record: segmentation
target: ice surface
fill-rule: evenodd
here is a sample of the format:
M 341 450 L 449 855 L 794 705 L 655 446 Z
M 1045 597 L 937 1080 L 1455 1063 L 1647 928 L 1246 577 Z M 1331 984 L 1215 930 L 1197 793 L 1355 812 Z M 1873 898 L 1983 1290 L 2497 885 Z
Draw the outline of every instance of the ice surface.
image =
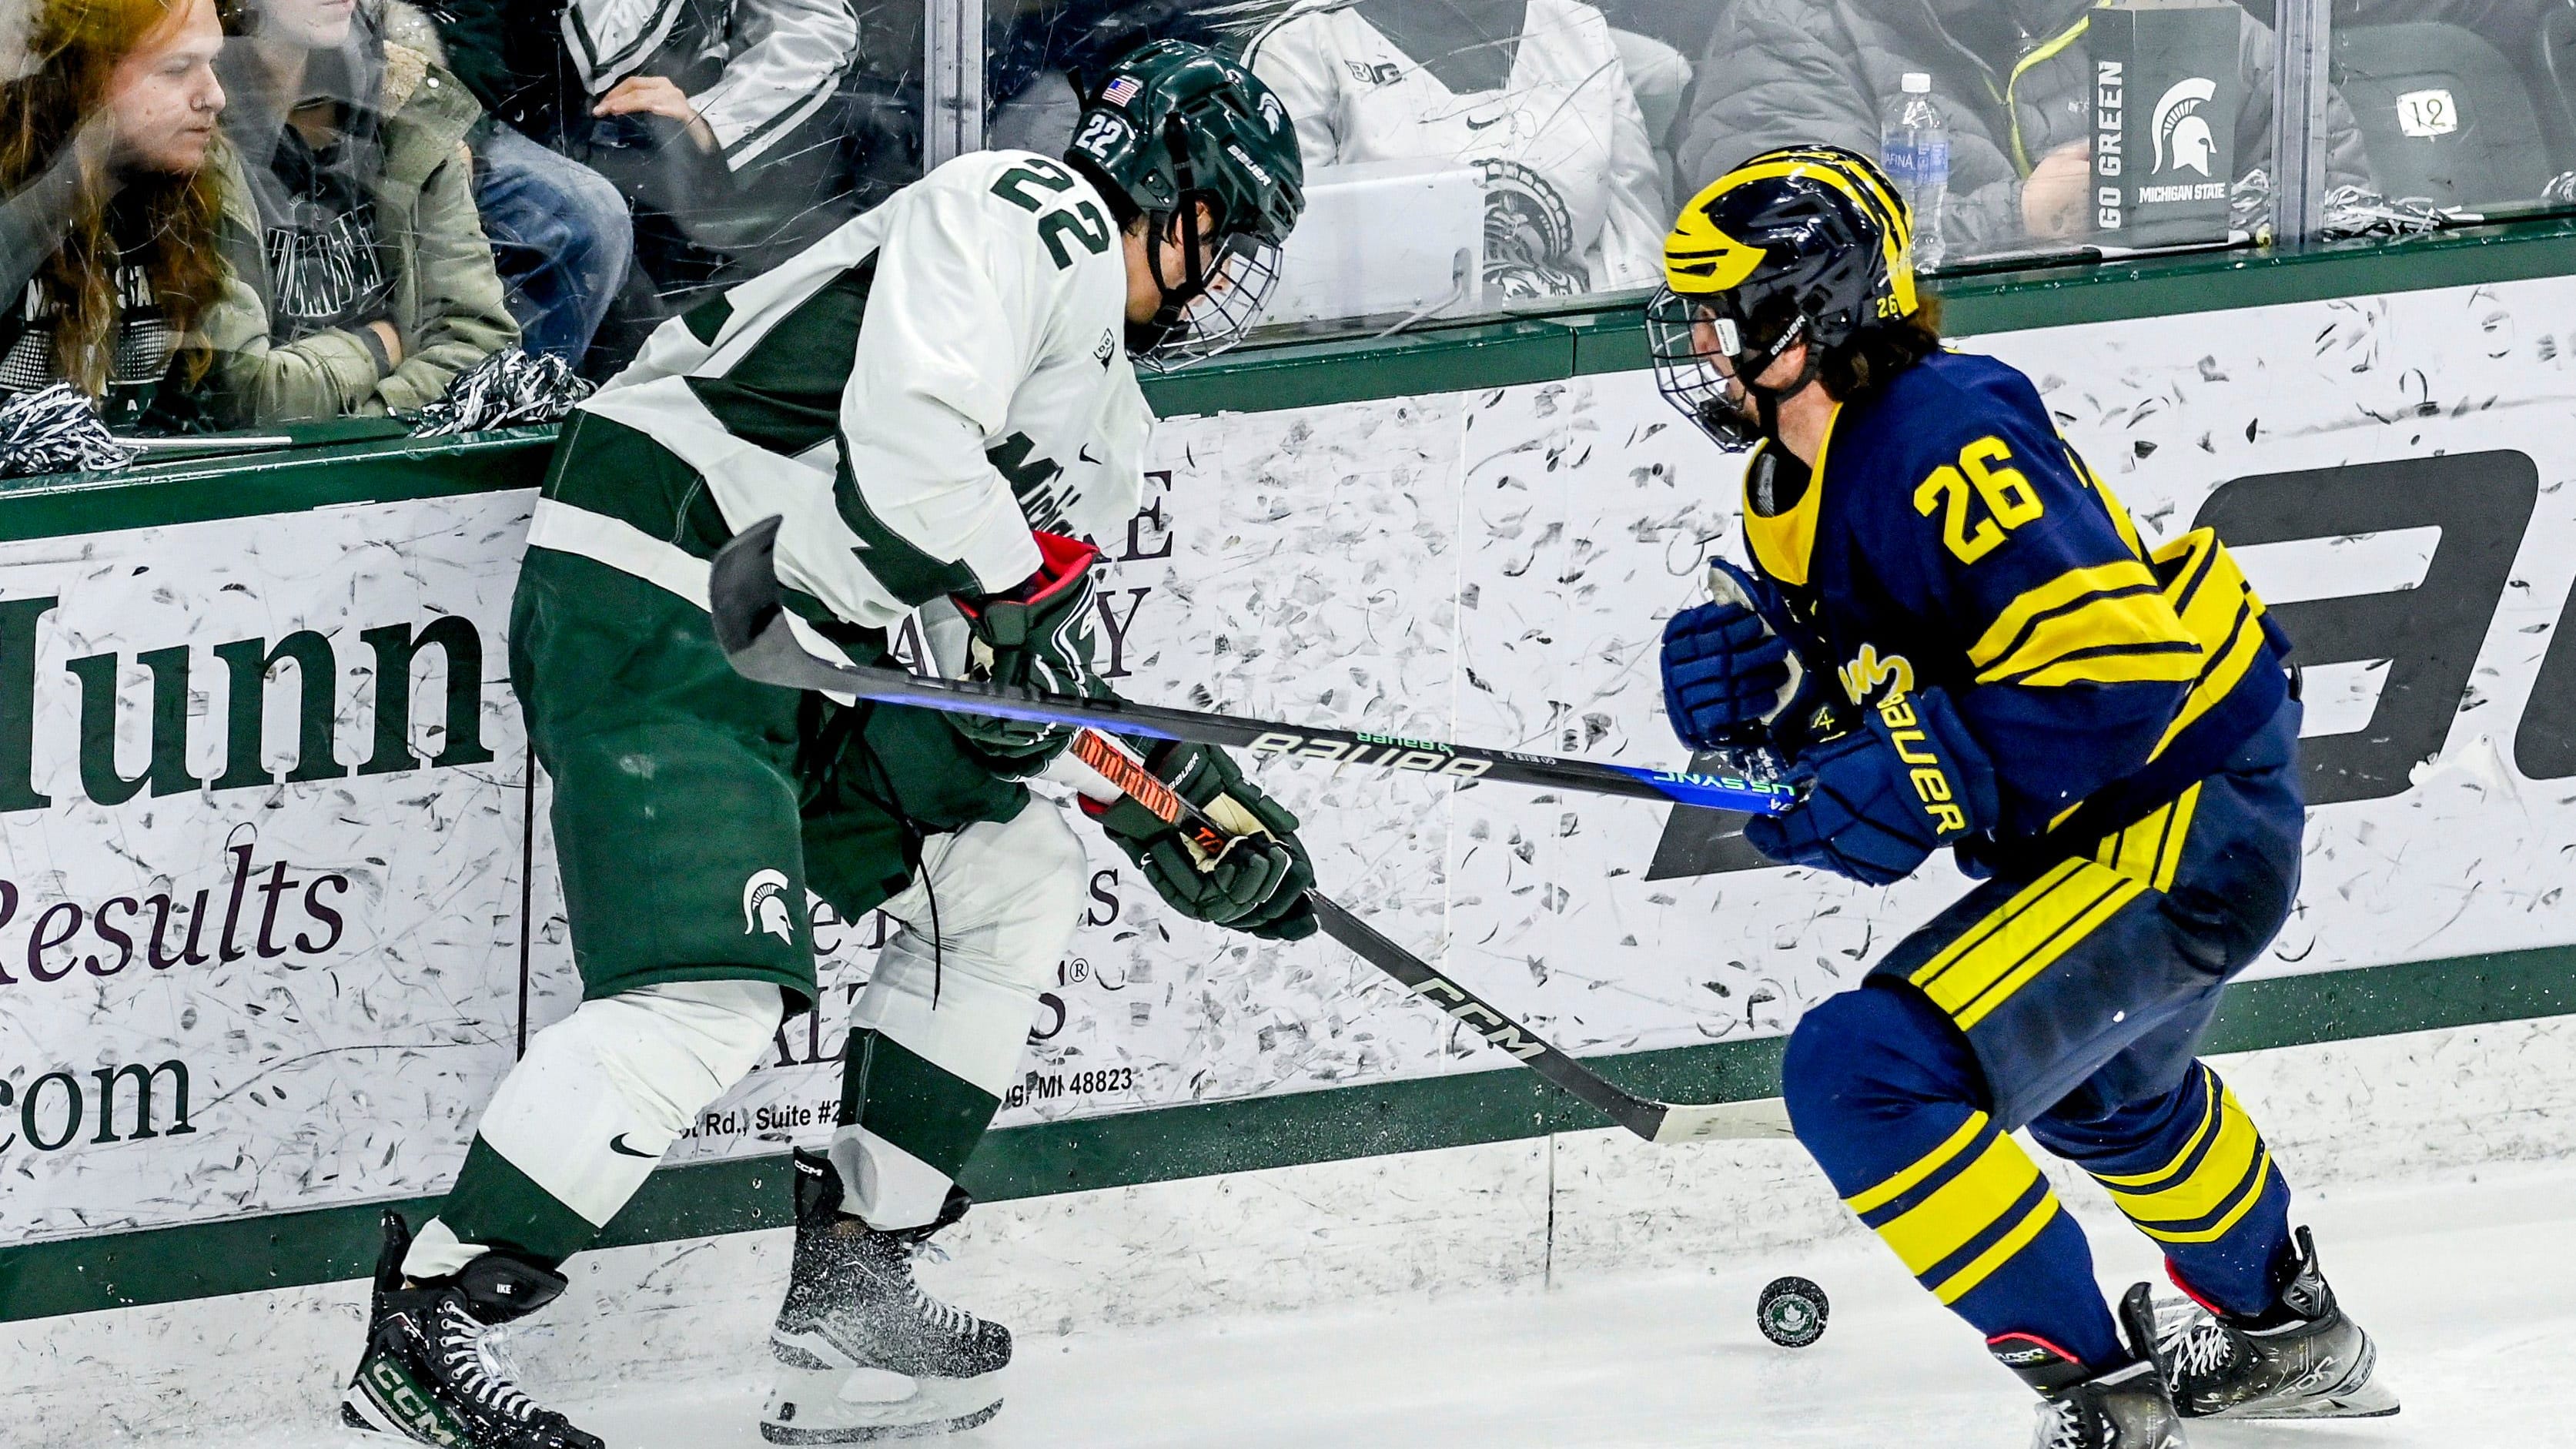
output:
M 1601 1281 L 1556 1290 L 1462 1295 L 1259 1320 L 1199 1319 L 1149 1330 L 1026 1339 L 1003 1416 L 978 1432 L 925 1442 L 925 1449 L 1359 1449 L 1611 1449 L 1615 1446 L 1867 1446 L 1871 1449 L 2020 1449 L 2029 1436 L 2029 1397 L 1986 1360 L 1974 1336 L 1930 1301 L 1873 1241 L 1851 1239 L 1699 1274 Z M 2576 1165 L 2487 1171 L 2442 1185 L 2303 1196 L 2299 1215 L 2315 1227 L 2330 1278 L 2383 1347 L 2383 1369 L 2406 1405 L 2396 1419 L 2328 1424 L 2196 1425 L 2193 1443 L 2223 1449 L 2576 1445 L 2576 1388 L 2563 1373 L 2576 1342 L 2576 1258 L 2565 1247 L 2576 1218 Z M 619 1449 L 752 1449 L 762 1385 L 742 1380 L 559 1395 L 562 1405 Z M 1787 1272 L 1816 1278 L 1834 1300 L 1828 1333 L 1806 1351 L 1773 1348 L 1754 1329 L 1753 1300 L 1764 1281 Z M 2156 1271 L 2144 1240 L 2091 1217 L 2104 1283 L 2116 1287 Z M 381 1440 L 273 1432 L 224 1445 L 311 1449 Z M 202 1441 L 162 1441 L 155 1449 L 214 1449 Z

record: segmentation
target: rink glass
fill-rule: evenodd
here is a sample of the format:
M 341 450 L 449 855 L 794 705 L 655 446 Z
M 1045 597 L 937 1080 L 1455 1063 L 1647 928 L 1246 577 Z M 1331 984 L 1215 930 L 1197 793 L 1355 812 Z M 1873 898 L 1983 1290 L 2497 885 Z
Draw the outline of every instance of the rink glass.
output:
M 2024 35 L 1968 6 L 1869 6 L 1858 30 L 1816 24 L 1829 0 L 1149 0 L 817 0 L 816 44 L 774 77 L 732 73 L 709 56 L 757 37 L 622 37 L 602 27 L 515 24 L 500 1 L 442 6 L 438 22 L 339 0 L 222 0 L 222 145 L 192 159 L 208 190 L 197 271 L 232 275 L 192 320 L 155 299 L 184 278 L 114 264 L 83 307 L 115 313 L 113 336 L 89 335 L 81 367 L 113 422 L 136 433 L 255 429 L 412 410 L 513 339 L 604 378 L 658 323 L 808 243 L 950 156 L 985 145 L 1060 153 L 1079 113 L 1078 85 L 1144 38 L 1192 39 L 1241 54 L 1297 117 L 1309 182 L 1306 218 L 1278 255 L 1231 258 L 1232 284 L 1203 304 L 1209 336 L 1275 342 L 1416 330 L 1480 318 L 1643 307 L 1675 201 L 1758 149 L 1821 139 L 1883 157 L 1907 73 L 1926 75 L 1941 145 L 1907 131 L 1906 155 L 1945 154 L 1938 271 L 1956 273 L 2261 240 L 2275 229 L 2274 114 L 2291 88 L 2275 58 L 2275 6 L 2322 21 L 2325 87 L 2311 113 L 2326 235 L 2395 232 L 2576 205 L 2576 8 L 2469 0 L 2258 0 L 2065 6 Z M 89 128 L 56 118 L 25 133 L 76 136 L 0 162 L 0 182 L 20 201 L 103 157 L 149 151 L 148 90 L 81 80 L 78 51 L 51 46 L 33 81 L 81 91 Z M 29 392 L 62 374 L 48 334 L 0 336 L 0 391 Z M 85 226 L 108 255 L 166 223 L 62 203 L 71 218 L 35 234 L 51 249 Z M 75 11 L 178 17 L 176 0 L 37 1 L 38 20 Z M 476 159 L 386 191 L 387 168 L 464 140 Z M 22 318 L 61 306 L 59 276 L 0 302 Z M 1784 35 L 1828 36 L 1849 54 L 1781 54 Z M 474 228 L 494 250 L 488 271 L 458 241 Z M 0 269 L 12 279 L 45 263 L 31 253 Z M 1683 354 L 1655 329 L 1659 367 Z

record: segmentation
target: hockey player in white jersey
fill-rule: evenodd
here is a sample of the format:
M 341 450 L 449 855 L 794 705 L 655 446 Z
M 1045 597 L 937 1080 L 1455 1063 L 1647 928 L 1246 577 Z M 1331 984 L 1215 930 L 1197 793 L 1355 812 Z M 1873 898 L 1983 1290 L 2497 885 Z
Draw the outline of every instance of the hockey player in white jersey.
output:
M 661 327 L 639 359 L 567 423 L 537 511 L 511 621 L 512 678 L 553 789 L 552 817 L 584 1003 L 536 1037 L 491 1098 L 454 1187 L 417 1234 L 389 1212 L 366 1349 L 343 1405 L 349 1425 L 465 1449 L 591 1449 L 601 1442 L 516 1388 L 483 1349 L 486 1334 L 561 1294 L 560 1266 L 617 1213 L 692 1118 L 747 1073 L 785 1015 L 817 1004 L 808 891 L 852 919 L 880 906 L 899 923 L 852 1011 L 840 1114 L 829 1154 L 797 1154 L 792 1278 L 770 1342 L 781 1380 L 761 1428 L 772 1443 L 831 1444 L 973 1426 L 998 1411 L 1010 1333 L 922 1294 L 909 1267 L 920 1241 L 964 1210 L 954 1179 L 994 1113 L 1084 903 L 1083 851 L 1061 816 L 1024 788 L 1070 741 L 1053 727 L 833 701 L 743 681 L 724 662 L 706 616 L 709 558 L 738 528 L 783 515 L 778 560 L 802 629 L 860 663 L 888 659 L 887 629 L 916 609 L 955 610 L 978 668 L 1003 681 L 1105 694 L 1092 666 L 1092 549 L 1078 539 L 1124 524 L 1138 506 L 1149 416 L 1132 368 L 1218 349 L 1249 327 L 1302 205 L 1300 152 L 1284 107 L 1241 68 L 1201 48 L 1166 41 L 1139 50 L 1098 79 L 1066 159 L 991 151 L 952 161 L 773 271 L 714 296 Z M 1138 805 L 1096 811 L 1101 826 L 1176 910 L 1232 929 L 1287 940 L 1315 931 L 1298 823 L 1213 749 L 1167 744 L 1148 764 L 1240 836 L 1211 858 Z

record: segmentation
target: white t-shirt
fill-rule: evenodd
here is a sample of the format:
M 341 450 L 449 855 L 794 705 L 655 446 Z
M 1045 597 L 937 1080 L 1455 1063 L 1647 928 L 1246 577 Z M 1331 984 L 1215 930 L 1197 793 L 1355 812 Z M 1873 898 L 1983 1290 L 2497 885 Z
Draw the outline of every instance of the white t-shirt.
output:
M 1506 86 L 1462 94 L 1452 90 L 1421 59 L 1407 55 L 1345 0 L 1301 0 L 1251 48 L 1251 67 L 1280 97 L 1294 117 L 1307 166 L 1429 158 L 1471 163 L 1484 171 L 1487 196 L 1487 287 L 1510 298 L 1649 286 L 1657 277 L 1662 238 L 1670 223 L 1652 146 L 1609 26 L 1598 10 L 1577 0 L 1530 0 Z

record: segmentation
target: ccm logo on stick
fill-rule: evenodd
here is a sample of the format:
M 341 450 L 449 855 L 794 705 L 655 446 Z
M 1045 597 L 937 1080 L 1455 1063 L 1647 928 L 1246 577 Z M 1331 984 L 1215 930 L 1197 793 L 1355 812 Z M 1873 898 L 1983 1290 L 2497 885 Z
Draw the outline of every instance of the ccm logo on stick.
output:
M 1545 1054 L 1548 1046 L 1522 1034 L 1516 1026 L 1500 1017 L 1461 989 L 1441 978 L 1434 976 L 1409 987 L 1412 991 L 1466 1026 L 1479 1032 L 1487 1042 L 1524 1060 Z M 1455 1005 L 1438 1000 L 1444 995 Z
M 1491 769 L 1491 761 L 1460 758 L 1421 742 L 1361 739 L 1345 742 L 1275 731 L 1258 736 L 1247 748 L 1253 755 L 1278 755 L 1329 762 L 1382 766 L 1455 778 L 1477 778 Z

